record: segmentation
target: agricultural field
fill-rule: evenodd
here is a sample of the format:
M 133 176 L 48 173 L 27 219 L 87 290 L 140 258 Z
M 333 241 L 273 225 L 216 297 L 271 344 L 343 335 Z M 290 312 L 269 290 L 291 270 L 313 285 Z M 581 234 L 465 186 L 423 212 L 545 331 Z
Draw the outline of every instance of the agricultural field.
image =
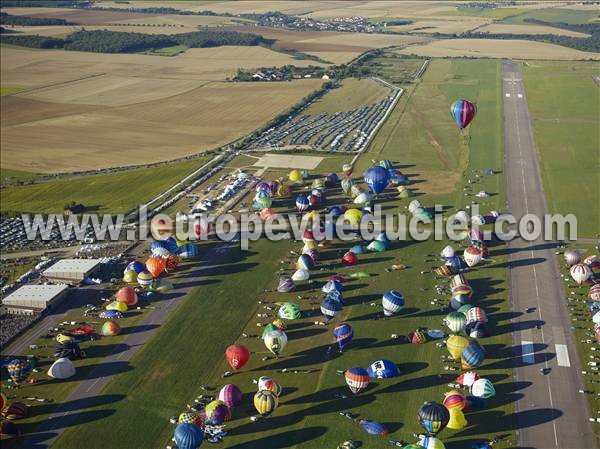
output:
M 580 60 L 585 59 L 600 60 L 600 54 L 581 51 L 566 47 L 548 43 L 524 40 L 478 39 L 445 39 L 422 45 L 414 45 L 397 51 L 401 54 L 434 57 L 465 57 L 488 58 L 533 59 L 546 60 Z
M 17 86 L 1 86 L 0 89 L 0 96 L 4 96 L 11 95 L 21 92 L 24 88 Z
M 504 19 L 508 17 L 515 16 L 529 11 L 523 8 L 513 8 L 509 7 L 503 8 L 476 8 L 457 6 L 455 10 L 441 12 L 434 14 L 441 16 L 471 16 L 488 18 L 493 19 Z
M 185 161 L 157 167 L 131 170 L 117 173 L 100 175 L 75 177 L 58 180 L 47 181 L 21 186 L 14 186 L 2 190 L 1 213 L 12 212 L 62 213 L 64 205 L 71 202 L 80 203 L 88 208 L 88 212 L 102 214 L 106 213 L 115 214 L 128 212 L 157 195 L 171 186 L 188 174 L 208 161 L 206 156 Z M 6 173 L 2 169 L 2 178 Z
M 480 19 L 482 20 L 473 19 L 469 20 L 415 20 L 413 23 L 405 25 L 395 25 L 387 26 L 386 30 L 401 32 L 430 33 L 462 33 L 474 30 L 492 22 L 488 19 Z
M 477 29 L 478 32 L 516 34 L 530 34 L 534 35 L 543 34 L 550 34 L 567 36 L 585 38 L 589 37 L 589 35 L 584 33 L 548 26 L 525 23 L 523 24 L 510 24 L 501 22 L 484 26 Z
M 505 19 L 504 22 L 509 23 L 525 23 L 525 19 L 529 18 L 546 21 L 547 22 L 563 22 L 573 24 L 583 24 L 598 21 L 599 15 L 597 8 L 590 8 L 572 9 L 568 5 L 563 8 L 546 8 L 533 10 L 516 16 L 510 17 Z
M 419 71 L 425 62 L 425 59 L 413 59 L 402 57 L 392 52 L 387 52 L 381 57 L 372 58 L 368 63 L 368 68 L 373 75 L 383 79 L 397 86 L 403 86 L 413 82 Z
M 543 181 L 550 212 L 563 214 L 574 213 L 578 220 L 578 233 L 580 237 L 595 238 L 600 232 L 598 202 L 590 201 L 600 190 L 600 176 L 597 169 L 597 156 L 600 145 L 597 118 L 600 114 L 599 103 L 599 88 L 592 77 L 598 74 L 596 64 L 589 62 L 568 63 L 562 62 L 528 62 L 523 65 L 524 78 L 528 103 L 533 125 Z
M 306 109 L 305 113 L 314 116 L 324 112 L 331 114 L 340 111 L 345 112 L 365 106 L 371 105 L 381 100 L 384 96 L 389 95 L 390 90 L 378 83 L 369 79 L 363 79 L 349 78 L 342 81 L 341 87 L 331 90 L 321 98 L 314 102 L 310 107 Z

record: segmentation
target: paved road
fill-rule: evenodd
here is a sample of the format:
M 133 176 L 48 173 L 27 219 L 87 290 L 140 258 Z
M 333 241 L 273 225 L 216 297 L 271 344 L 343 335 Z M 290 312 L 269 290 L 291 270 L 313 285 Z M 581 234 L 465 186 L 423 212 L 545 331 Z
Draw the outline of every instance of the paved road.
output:
M 161 325 L 190 292 L 225 255 L 233 244 L 223 243 L 207 253 L 204 258 L 210 263 L 195 263 L 193 268 L 186 275 L 185 281 L 178 284 L 160 301 L 156 303 L 156 308 L 146 314 L 142 321 L 136 325 L 141 330 L 131 334 L 109 355 L 102 359 L 101 364 L 84 380 L 80 384 L 62 404 L 57 406 L 55 412 L 51 415 L 21 444 L 21 448 L 34 449 L 44 449 L 49 447 L 67 427 L 73 425 L 73 420 L 80 419 L 86 412 L 86 408 L 94 405 L 94 398 L 100 395 L 102 391 L 114 375 L 128 368 L 128 362 L 134 355 L 158 330 Z M 73 407 L 77 403 L 80 407 Z M 22 345 L 28 344 L 23 341 Z
M 512 304 L 516 312 L 528 307 L 535 308 L 535 312 L 524 314 L 514 320 L 515 376 L 518 382 L 532 383 L 520 390 L 525 396 L 517 402 L 518 447 L 544 449 L 595 448 L 596 444 L 590 422 L 586 398 L 577 391 L 583 388 L 580 374 L 581 368 L 570 328 L 571 324 L 564 299 L 564 290 L 555 253 L 555 243 L 541 240 L 527 242 L 517 238 L 508 244 L 510 267 L 509 280 Z M 518 219 L 527 213 L 543 217 L 547 210 L 537 157 L 520 65 L 510 62 L 503 62 L 503 88 L 506 190 L 507 209 Z M 538 371 L 545 366 L 552 371 L 544 376 Z

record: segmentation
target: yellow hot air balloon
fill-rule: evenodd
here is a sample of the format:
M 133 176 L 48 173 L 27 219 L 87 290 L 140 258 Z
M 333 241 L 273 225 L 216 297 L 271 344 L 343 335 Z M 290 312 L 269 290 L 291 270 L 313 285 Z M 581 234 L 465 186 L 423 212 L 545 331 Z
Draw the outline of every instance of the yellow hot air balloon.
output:
M 452 335 L 447 339 L 446 346 L 448 351 L 453 358 L 458 361 L 461 357 L 463 350 L 470 344 L 469 340 L 465 337 L 457 335 Z
M 128 309 L 127 304 L 123 302 L 119 301 L 114 301 L 110 303 L 106 306 L 107 311 L 108 310 L 116 310 L 120 312 L 126 312 Z
M 303 248 L 302 253 L 306 253 L 306 252 L 317 248 L 317 242 L 313 240 L 311 241 L 306 241 L 304 244 Z
M 465 417 L 463 412 L 458 408 L 452 408 L 449 410 L 450 416 L 449 422 L 446 427 L 450 429 L 459 430 L 467 427 L 468 423 Z
M 58 343 L 64 343 L 73 339 L 73 337 L 72 336 L 60 333 L 59 333 L 55 338 Z
M 289 180 L 294 183 L 301 183 L 302 181 L 302 175 L 300 171 L 298 170 L 292 170 L 289 174 Z
M 362 213 L 360 210 L 356 209 L 348 209 L 344 214 L 344 218 L 353 226 L 355 226 L 359 224 L 362 217 Z
M 136 271 L 131 269 L 132 270 L 127 270 L 124 272 L 123 281 L 128 284 L 135 284 L 137 281 L 137 275 Z
M 267 416 L 271 414 L 275 409 L 278 405 L 278 398 L 275 393 L 269 390 L 259 390 L 254 396 L 254 405 L 258 413 L 263 416 Z
M 291 190 L 289 186 L 285 184 L 282 184 L 278 187 L 277 194 L 280 197 L 287 197 L 291 195 Z

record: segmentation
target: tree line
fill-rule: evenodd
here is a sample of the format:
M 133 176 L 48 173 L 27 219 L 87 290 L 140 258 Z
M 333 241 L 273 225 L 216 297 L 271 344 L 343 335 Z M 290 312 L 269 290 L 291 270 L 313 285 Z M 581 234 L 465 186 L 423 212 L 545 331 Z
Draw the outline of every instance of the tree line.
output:
M 57 25 L 72 25 L 75 24 L 64 19 L 56 18 L 41 18 L 25 16 L 10 15 L 6 13 L 0 12 L 0 25 L 25 26 L 34 26 Z
M 240 46 L 252 46 L 272 43 L 259 35 L 229 31 L 202 31 L 170 35 L 157 34 L 155 35 L 142 33 L 101 30 L 89 31 L 83 30 L 72 33 L 64 39 L 37 35 L 29 36 L 2 36 L 2 43 L 38 48 L 63 48 L 67 50 L 104 53 L 132 53 L 151 50 L 179 45 L 184 45 L 190 48 L 202 48 L 231 45 Z
M 42 7 L 65 8 L 70 8 L 85 7 L 89 6 L 93 3 L 88 0 L 2 0 L 0 3 L 0 7 Z

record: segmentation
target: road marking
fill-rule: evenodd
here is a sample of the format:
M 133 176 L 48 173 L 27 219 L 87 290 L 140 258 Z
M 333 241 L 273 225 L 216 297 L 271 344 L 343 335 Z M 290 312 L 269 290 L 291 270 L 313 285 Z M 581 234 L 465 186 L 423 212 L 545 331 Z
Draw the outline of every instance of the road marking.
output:
M 522 350 L 522 359 L 524 363 L 531 364 L 535 363 L 535 356 L 533 342 L 529 341 L 523 341 L 521 342 Z
M 517 93 L 517 97 L 519 98 L 523 98 L 523 95 L 519 93 L 518 95 Z
M 556 344 L 555 346 L 556 352 L 557 362 L 559 366 L 570 367 L 570 362 L 569 358 L 568 349 L 566 345 L 562 344 Z
M 508 98 L 511 96 L 510 93 L 506 93 L 505 96 Z
M 86 390 L 86 392 L 88 392 L 103 378 L 101 377 L 97 378 Z

